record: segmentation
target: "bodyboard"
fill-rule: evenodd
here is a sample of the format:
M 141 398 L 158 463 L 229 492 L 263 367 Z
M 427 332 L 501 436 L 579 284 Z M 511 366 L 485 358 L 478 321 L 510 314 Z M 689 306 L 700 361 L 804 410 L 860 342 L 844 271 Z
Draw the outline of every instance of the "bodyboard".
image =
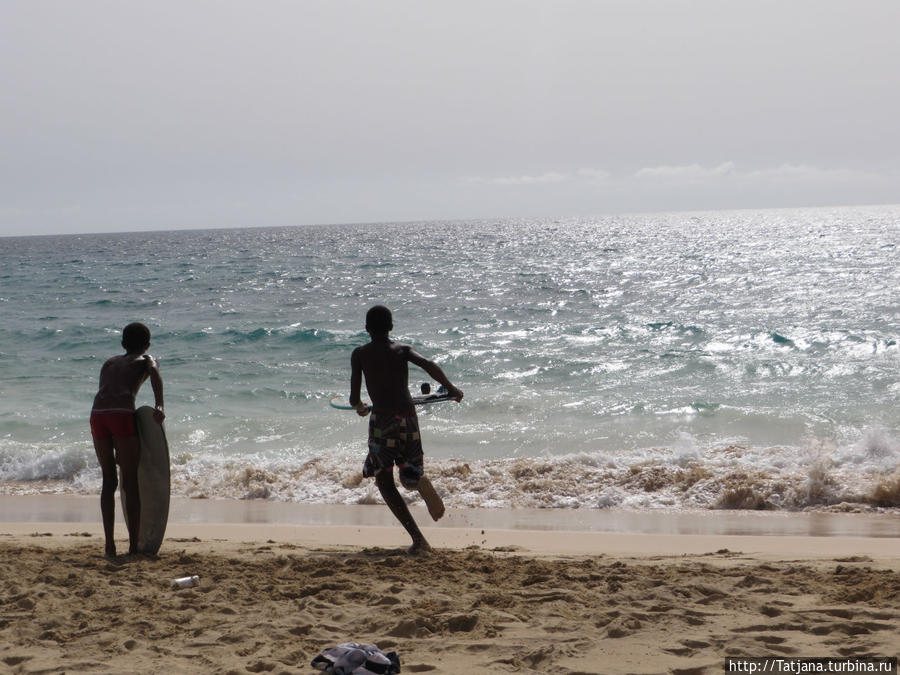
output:
M 448 392 L 439 390 L 437 393 L 426 395 L 413 396 L 412 398 L 414 405 L 422 405 L 451 400 L 455 400 L 454 396 Z
M 341 396 L 336 396 L 330 400 L 331 407 L 342 410 L 355 410 L 355 408 L 349 404 L 348 398 Z M 367 401 L 363 401 L 368 406 L 371 404 Z
M 424 405 L 444 401 L 455 400 L 455 397 L 442 388 L 436 393 L 425 395 L 418 395 L 412 396 L 412 401 L 414 405 Z M 336 396 L 330 400 L 331 407 L 343 410 L 354 410 L 354 407 L 350 405 L 348 399 L 342 396 Z M 370 406 L 371 402 L 363 401 L 366 405 Z
M 138 548 L 141 553 L 156 555 L 162 543 L 167 523 L 170 499 L 170 462 L 168 445 L 163 425 L 157 423 L 153 417 L 154 409 L 148 406 L 143 406 L 135 412 L 135 425 L 142 449 L 138 469 L 138 486 L 141 504 L 141 525 L 138 540 Z M 126 492 L 122 482 L 120 491 L 123 509 L 127 525 Z

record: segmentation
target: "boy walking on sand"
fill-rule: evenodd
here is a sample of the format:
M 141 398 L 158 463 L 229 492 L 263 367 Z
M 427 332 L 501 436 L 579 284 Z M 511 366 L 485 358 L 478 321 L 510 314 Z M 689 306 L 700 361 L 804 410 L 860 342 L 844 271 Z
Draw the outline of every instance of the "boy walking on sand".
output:
M 389 340 L 389 332 L 393 329 L 392 314 L 386 306 L 377 305 L 368 310 L 366 317 L 366 329 L 372 339 L 369 343 L 355 349 L 351 357 L 351 388 L 349 400 L 361 417 L 371 413 L 369 424 L 368 454 L 363 471 L 363 477 L 375 477 L 377 487 L 388 506 L 412 538 L 411 554 L 427 551 L 430 547 L 418 527 L 394 482 L 392 466 L 397 465 L 401 483 L 406 489 L 418 489 L 426 498 L 432 518 L 437 521 L 443 514 L 443 507 L 427 497 L 434 492 L 423 471 L 423 454 L 416 412 L 408 387 L 408 364 L 412 363 L 426 371 L 432 378 L 444 386 L 457 402 L 462 400 L 464 393 L 452 384 L 438 365 L 422 356 L 409 346 Z M 372 404 L 371 409 L 361 402 L 360 393 L 363 375 Z
M 122 344 L 127 353 L 107 359 L 100 371 L 99 390 L 95 397 L 90 418 L 90 426 L 96 454 L 102 470 L 101 511 L 105 537 L 105 554 L 109 559 L 116 556 L 114 537 L 114 496 L 118 485 L 116 463 L 121 467 L 123 486 L 128 496 L 126 503 L 129 538 L 129 555 L 138 553 L 138 535 L 140 527 L 140 500 L 137 475 L 140 445 L 136 432 L 134 418 L 136 394 L 149 376 L 155 399 L 154 419 L 161 424 L 164 418 L 163 385 L 157 362 L 146 352 L 150 345 L 150 330 L 142 323 L 131 323 L 123 329 Z

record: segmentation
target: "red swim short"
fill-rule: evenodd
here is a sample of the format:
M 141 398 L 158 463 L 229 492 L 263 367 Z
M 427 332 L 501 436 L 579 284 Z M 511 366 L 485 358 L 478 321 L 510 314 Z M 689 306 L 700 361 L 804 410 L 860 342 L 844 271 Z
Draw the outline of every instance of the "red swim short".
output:
M 136 435 L 134 420 L 134 411 L 126 410 L 91 410 L 90 425 L 93 438 L 103 440 L 111 437 L 118 438 L 124 438 Z

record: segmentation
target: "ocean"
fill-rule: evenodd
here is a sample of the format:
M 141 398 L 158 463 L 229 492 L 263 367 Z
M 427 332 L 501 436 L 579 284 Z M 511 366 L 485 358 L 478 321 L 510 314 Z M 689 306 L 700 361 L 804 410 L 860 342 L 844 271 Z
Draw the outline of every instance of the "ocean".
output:
M 99 493 L 100 480 L 87 422 L 101 364 L 119 348 L 121 327 L 134 320 L 148 324 L 164 380 L 174 495 L 195 498 L 228 498 L 328 504 L 374 503 L 380 499 L 371 481 L 361 479 L 367 421 L 329 406 L 330 398 L 348 393 L 351 350 L 366 341 L 364 311 L 380 302 L 394 310 L 394 336 L 437 362 L 466 395 L 462 403 L 433 404 L 420 411 L 427 470 L 449 508 L 498 507 L 898 511 L 900 492 L 900 206 L 630 215 L 592 218 L 497 220 L 0 238 L 0 493 Z M 411 390 L 429 378 L 412 367 Z M 153 404 L 146 383 L 137 403 Z

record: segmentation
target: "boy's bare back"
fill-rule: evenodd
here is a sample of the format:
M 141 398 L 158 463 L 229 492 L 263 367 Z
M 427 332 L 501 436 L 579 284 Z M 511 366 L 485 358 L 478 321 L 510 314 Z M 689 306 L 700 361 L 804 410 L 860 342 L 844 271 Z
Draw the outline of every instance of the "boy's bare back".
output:
M 94 401 L 93 408 L 97 410 L 120 409 L 131 410 L 135 409 L 135 400 L 140 387 L 153 371 L 157 371 L 158 367 L 155 361 L 150 355 L 127 353 L 127 354 L 115 356 L 107 360 L 101 368 L 99 389 Z
M 372 408 L 377 412 L 403 414 L 415 414 L 415 410 L 408 387 L 408 362 L 417 358 L 425 360 L 409 346 L 389 340 L 375 340 L 354 350 L 351 361 L 354 371 L 361 370 L 365 378 L 366 388 L 372 400 Z

